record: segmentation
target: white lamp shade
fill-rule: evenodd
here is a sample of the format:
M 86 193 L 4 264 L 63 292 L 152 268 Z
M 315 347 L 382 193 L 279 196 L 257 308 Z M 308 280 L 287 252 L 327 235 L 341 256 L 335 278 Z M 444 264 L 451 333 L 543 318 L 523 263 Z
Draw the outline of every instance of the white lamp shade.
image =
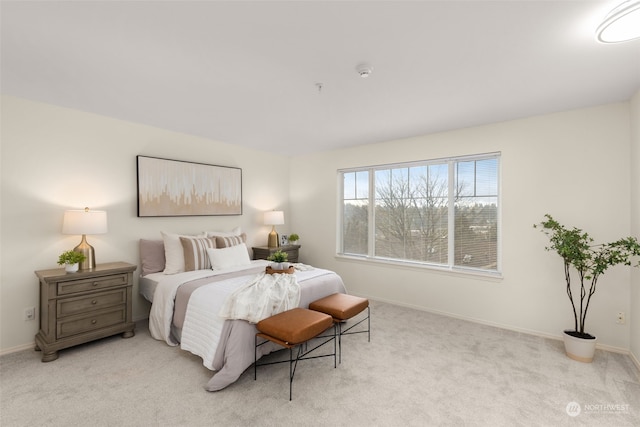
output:
M 268 211 L 270 212 L 265 212 L 264 217 L 264 224 L 267 225 L 279 225 L 284 224 L 284 216 L 283 211 Z
M 596 33 L 598 40 L 604 43 L 614 43 L 632 40 L 640 38 L 640 0 L 627 0 L 622 3 L 611 11 L 605 18 L 602 24 L 597 28 Z
M 67 210 L 64 215 L 62 234 L 82 235 L 103 234 L 107 232 L 107 215 L 106 211 L 102 211 L 85 209 L 86 210 Z

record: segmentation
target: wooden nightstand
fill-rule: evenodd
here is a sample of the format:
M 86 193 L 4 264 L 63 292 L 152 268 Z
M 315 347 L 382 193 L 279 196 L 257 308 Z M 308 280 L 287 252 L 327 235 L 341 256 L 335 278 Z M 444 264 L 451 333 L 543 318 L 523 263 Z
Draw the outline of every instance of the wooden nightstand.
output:
M 300 245 L 285 245 L 287 246 L 273 247 L 269 247 L 265 246 L 261 247 L 252 247 L 254 260 L 261 259 L 267 259 L 270 255 L 279 250 L 286 253 L 288 257 L 287 261 L 290 262 L 295 263 L 299 262 L 299 251 Z
M 137 266 L 123 262 L 99 264 L 93 270 L 82 270 L 76 273 L 66 273 L 63 268 L 36 271 L 40 284 L 40 329 L 35 338 L 36 350 L 42 350 L 42 362 L 48 362 L 57 359 L 59 350 L 120 333 L 125 339 L 134 336 L 135 325 L 132 319 L 132 297 L 133 273 Z

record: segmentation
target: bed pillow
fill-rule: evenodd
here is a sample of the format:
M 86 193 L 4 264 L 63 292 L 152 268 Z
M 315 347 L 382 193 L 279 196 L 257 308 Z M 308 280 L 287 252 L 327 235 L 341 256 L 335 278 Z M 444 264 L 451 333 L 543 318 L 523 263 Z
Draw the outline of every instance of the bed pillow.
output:
M 245 244 L 246 249 L 246 234 L 242 232 L 242 234 L 234 236 L 216 236 L 216 248 L 225 248 L 242 244 Z
M 165 267 L 163 273 L 166 274 L 174 274 L 184 272 L 185 265 L 184 262 L 184 254 L 182 245 L 180 241 L 180 237 L 207 237 L 203 234 L 194 236 L 173 234 L 174 233 L 161 232 L 163 237 L 165 256 Z
M 162 272 L 165 268 L 165 253 L 163 240 L 156 240 L 140 239 L 139 246 L 141 265 L 141 272 L 142 276 L 153 273 Z
M 247 247 L 244 243 L 240 243 L 240 244 L 223 248 L 208 248 L 207 253 L 213 270 L 218 270 L 236 266 L 249 265 L 251 262 L 249 258 Z
M 237 236 L 242 234 L 242 231 L 240 226 L 236 227 L 230 231 L 207 231 L 203 232 L 205 233 L 207 237 L 219 237 L 217 236 L 224 237 Z
M 211 269 L 211 266 L 208 255 L 206 250 L 209 248 L 216 248 L 216 239 L 203 237 L 201 238 L 185 237 L 181 236 L 180 241 L 183 249 L 184 261 L 185 266 L 183 271 L 191 271 L 207 269 Z

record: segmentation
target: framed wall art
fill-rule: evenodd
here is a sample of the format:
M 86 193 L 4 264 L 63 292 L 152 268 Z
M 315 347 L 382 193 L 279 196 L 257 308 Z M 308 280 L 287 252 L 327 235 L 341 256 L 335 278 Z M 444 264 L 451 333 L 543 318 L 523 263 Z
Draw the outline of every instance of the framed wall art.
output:
M 137 161 L 138 217 L 230 215 L 242 215 L 242 170 L 238 168 L 143 156 L 138 155 Z

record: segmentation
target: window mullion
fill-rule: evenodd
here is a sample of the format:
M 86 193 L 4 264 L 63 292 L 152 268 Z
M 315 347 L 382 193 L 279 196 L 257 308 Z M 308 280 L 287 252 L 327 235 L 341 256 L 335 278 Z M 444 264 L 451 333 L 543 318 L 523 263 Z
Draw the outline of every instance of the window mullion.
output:
M 457 178 L 455 161 L 448 161 L 448 235 L 447 243 L 448 245 L 448 261 L 447 263 L 449 268 L 453 268 L 455 261 L 455 196 L 457 185 L 456 178 Z
M 344 238 L 345 216 L 344 203 L 345 205 L 344 194 L 344 188 L 345 178 L 344 173 L 340 173 L 337 181 L 338 205 L 338 217 L 336 222 L 339 226 L 336 231 L 336 246 L 338 253 L 344 253 Z
M 369 169 L 369 193 L 368 214 L 370 219 L 368 223 L 368 257 L 374 257 L 375 253 L 375 230 L 376 226 L 375 209 L 375 173 L 374 169 Z

